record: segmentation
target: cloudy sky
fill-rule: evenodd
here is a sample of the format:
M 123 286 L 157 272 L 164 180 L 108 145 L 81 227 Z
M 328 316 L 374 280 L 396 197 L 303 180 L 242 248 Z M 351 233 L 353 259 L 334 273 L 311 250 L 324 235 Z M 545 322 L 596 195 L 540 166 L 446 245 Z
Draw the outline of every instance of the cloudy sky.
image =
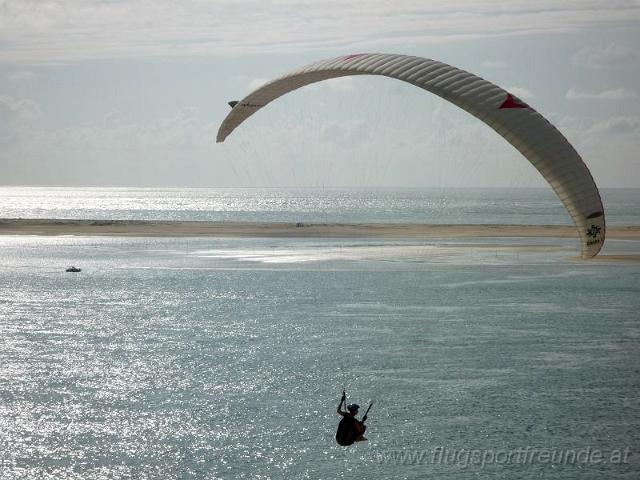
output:
M 0 0 L 0 185 L 261 186 L 542 186 L 541 177 L 510 145 L 476 119 L 428 93 L 393 80 L 369 77 L 350 78 L 306 88 L 278 101 L 251 118 L 223 144 L 215 144 L 216 130 L 229 110 L 226 101 L 241 98 L 263 82 L 302 65 L 327 57 L 364 52 L 404 53 L 443 61 L 474 73 L 516 93 L 553 122 L 576 147 L 601 187 L 640 187 L 640 0 L 399 0 L 393 1 L 225 0 Z

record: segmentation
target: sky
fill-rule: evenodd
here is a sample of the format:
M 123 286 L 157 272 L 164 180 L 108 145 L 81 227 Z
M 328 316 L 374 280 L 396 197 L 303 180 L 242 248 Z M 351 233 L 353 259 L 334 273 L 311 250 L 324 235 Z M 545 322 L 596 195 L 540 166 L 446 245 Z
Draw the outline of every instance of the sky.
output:
M 537 171 L 503 139 L 475 118 L 427 92 L 401 82 L 379 77 L 345 78 L 306 87 L 271 104 L 244 123 L 222 144 L 215 143 L 216 131 L 229 110 L 227 101 L 240 99 L 265 82 L 300 66 L 325 58 L 364 52 L 402 53 L 440 60 L 471 72 L 515 93 L 555 124 L 579 152 L 601 188 L 640 187 L 640 0 L 371 0 L 367 1 L 251 0 L 0 0 L 0 185 L 69 185 L 211 187 L 538 187 L 547 185 Z

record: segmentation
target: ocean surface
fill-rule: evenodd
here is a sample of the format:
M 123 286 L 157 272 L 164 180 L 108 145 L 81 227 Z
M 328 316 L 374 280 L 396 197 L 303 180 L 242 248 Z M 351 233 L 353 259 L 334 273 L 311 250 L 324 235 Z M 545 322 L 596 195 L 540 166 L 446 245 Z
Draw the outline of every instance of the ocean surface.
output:
M 307 189 L 281 188 L 259 189 L 221 188 L 216 189 L 196 188 L 113 188 L 91 187 L 76 188 L 62 187 L 0 187 L 0 218 L 39 218 L 121 220 L 186 220 L 251 222 L 256 221 L 350 223 L 388 222 L 452 224 L 572 224 L 571 219 L 551 188 L 537 189 L 460 189 L 442 188 L 420 189 L 335 189 L 325 188 Z M 602 194 L 608 225 L 640 225 L 640 189 L 602 189 Z
M 604 253 L 621 256 L 621 260 L 580 261 L 577 239 L 462 239 L 398 240 L 362 239 L 49 237 L 0 235 L 0 479 L 373 479 L 470 478 L 637 479 L 640 473 L 640 292 L 640 241 L 607 240 Z M 450 194 L 438 203 L 435 191 L 317 191 L 186 190 L 1 188 L 0 217 L 221 220 L 396 221 L 446 223 L 571 223 L 552 196 L 539 192 L 476 191 Z M 365 406 L 374 401 L 368 420 L 367 442 L 344 448 L 333 440 L 339 418 L 335 411 L 344 387 L 350 401 Z M 604 191 L 609 224 L 640 224 L 638 190 Z M 69 264 L 83 268 L 79 274 L 64 273 Z

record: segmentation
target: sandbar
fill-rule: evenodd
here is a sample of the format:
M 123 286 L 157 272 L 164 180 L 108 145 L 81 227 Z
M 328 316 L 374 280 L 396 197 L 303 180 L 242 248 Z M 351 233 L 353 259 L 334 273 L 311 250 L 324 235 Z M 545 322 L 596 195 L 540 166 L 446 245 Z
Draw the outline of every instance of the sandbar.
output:
M 477 237 L 546 237 L 569 238 L 577 237 L 577 232 L 574 225 L 509 225 L 487 224 L 434 224 L 412 223 L 317 223 L 181 221 L 114 220 L 24 219 L 0 219 L 0 235 L 33 235 L 52 236 L 59 235 L 157 237 L 308 237 L 365 238 L 370 237 L 393 238 L 454 238 Z M 607 239 L 619 239 L 640 240 L 640 226 L 608 226 L 607 231 Z

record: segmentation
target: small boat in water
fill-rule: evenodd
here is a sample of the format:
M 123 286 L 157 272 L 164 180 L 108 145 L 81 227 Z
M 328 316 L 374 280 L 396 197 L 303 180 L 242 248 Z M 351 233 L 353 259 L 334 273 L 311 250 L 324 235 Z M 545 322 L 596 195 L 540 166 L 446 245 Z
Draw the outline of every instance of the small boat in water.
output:
M 74 266 L 71 266 L 66 269 L 66 272 L 81 272 L 81 269 Z

